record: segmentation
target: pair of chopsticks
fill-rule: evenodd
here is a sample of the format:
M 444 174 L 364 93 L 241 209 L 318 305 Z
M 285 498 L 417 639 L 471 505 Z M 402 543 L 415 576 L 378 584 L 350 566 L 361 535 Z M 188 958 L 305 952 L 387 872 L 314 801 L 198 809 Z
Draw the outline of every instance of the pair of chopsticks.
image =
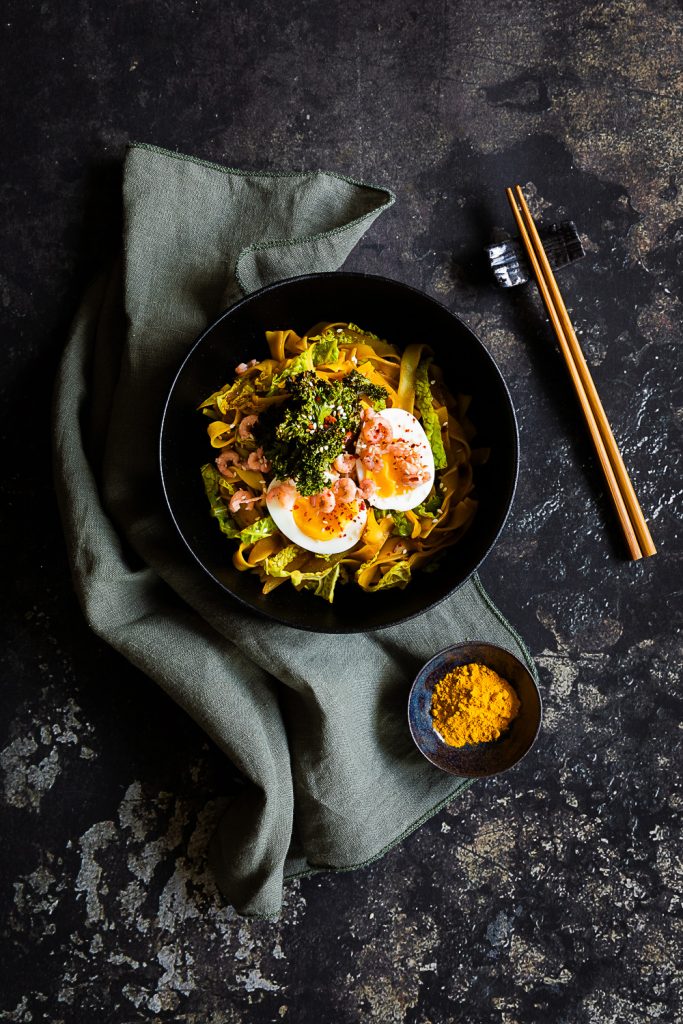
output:
M 656 554 L 656 549 L 626 469 L 549 263 L 533 219 L 519 184 L 514 191 L 508 187 L 506 193 L 542 297 L 554 329 L 590 432 L 592 440 L 622 527 L 631 558 L 635 560 Z

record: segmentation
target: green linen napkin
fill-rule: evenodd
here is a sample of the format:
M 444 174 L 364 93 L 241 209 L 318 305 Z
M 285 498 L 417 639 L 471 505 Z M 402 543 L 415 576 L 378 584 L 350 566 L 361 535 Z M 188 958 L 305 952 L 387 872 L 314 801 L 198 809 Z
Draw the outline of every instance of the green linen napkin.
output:
M 201 330 L 240 295 L 289 276 L 338 268 L 377 216 L 393 202 L 392 193 L 328 173 L 243 173 L 139 144 L 128 149 L 124 175 L 124 232 L 121 262 L 107 279 L 93 284 L 77 316 L 58 376 L 55 410 L 56 484 L 76 590 L 91 628 L 163 687 L 206 731 L 244 775 L 246 783 L 225 814 L 212 841 L 211 859 L 220 889 L 240 912 L 271 917 L 280 911 L 284 879 L 321 869 L 350 869 L 378 858 L 468 785 L 435 769 L 413 748 L 406 722 L 407 695 L 414 671 L 440 648 L 463 639 L 485 639 L 506 647 L 533 667 L 524 645 L 487 596 L 476 576 L 437 608 L 400 626 L 353 637 L 305 633 L 260 619 L 215 593 L 179 542 L 163 506 L 156 462 L 161 408 L 177 366 Z

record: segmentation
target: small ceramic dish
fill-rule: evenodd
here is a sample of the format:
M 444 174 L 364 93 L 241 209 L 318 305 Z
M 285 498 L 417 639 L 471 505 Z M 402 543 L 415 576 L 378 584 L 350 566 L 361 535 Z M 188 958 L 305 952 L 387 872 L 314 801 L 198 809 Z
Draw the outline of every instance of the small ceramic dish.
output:
M 419 672 L 411 689 L 408 706 L 408 718 L 412 738 L 423 756 L 439 768 L 454 775 L 473 778 L 486 777 L 506 771 L 521 760 L 533 746 L 539 731 L 542 717 L 541 699 L 535 680 L 527 667 L 509 652 L 492 644 L 471 642 L 455 645 L 436 654 Z M 482 664 L 492 669 L 512 685 L 520 701 L 520 710 L 506 732 L 494 741 L 458 747 L 447 745 L 433 728 L 431 712 L 432 693 L 438 681 L 455 667 L 471 663 Z

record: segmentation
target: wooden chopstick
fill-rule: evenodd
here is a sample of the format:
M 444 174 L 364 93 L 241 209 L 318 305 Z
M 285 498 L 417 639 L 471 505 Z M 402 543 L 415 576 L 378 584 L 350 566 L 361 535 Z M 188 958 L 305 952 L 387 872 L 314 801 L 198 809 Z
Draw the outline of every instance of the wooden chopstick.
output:
M 656 549 L 621 456 L 561 295 L 530 212 L 520 186 L 516 186 L 517 198 L 509 187 L 506 192 L 542 297 L 553 326 L 583 412 L 621 524 L 630 554 L 634 560 L 655 554 Z

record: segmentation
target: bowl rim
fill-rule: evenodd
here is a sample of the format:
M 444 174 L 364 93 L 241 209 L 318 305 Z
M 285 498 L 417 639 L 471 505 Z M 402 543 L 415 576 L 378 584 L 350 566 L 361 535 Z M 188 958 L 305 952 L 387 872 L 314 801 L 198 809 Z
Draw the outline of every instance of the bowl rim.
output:
M 165 504 L 175 528 L 183 543 L 204 574 L 240 605 L 253 613 L 282 624 L 305 631 L 335 634 L 352 634 L 389 628 L 418 617 L 430 609 L 439 606 L 475 575 L 496 544 L 506 524 L 513 504 L 519 478 L 520 456 L 519 426 L 513 401 L 506 381 L 494 358 L 476 332 L 459 316 L 438 299 L 420 289 L 393 278 L 357 271 L 325 271 L 294 276 L 274 282 L 244 296 L 227 308 L 204 328 L 193 343 L 178 367 L 168 388 L 161 415 L 158 438 L 158 467 Z M 356 629 L 340 623 L 338 628 L 319 629 L 305 621 L 295 623 L 278 614 L 253 605 L 246 597 L 233 591 L 211 572 L 191 545 L 175 514 L 164 471 L 164 441 L 168 416 L 177 385 L 193 355 L 223 321 L 245 306 L 269 293 L 291 285 L 331 278 L 375 282 L 397 288 L 439 308 L 455 321 L 471 337 L 481 350 L 505 395 L 511 423 L 511 453 L 513 468 L 503 513 L 497 529 L 479 559 L 464 578 L 424 608 L 398 615 L 388 623 L 371 624 L 361 623 Z
M 406 710 L 410 734 L 416 748 L 425 759 L 440 770 L 455 777 L 466 778 L 473 780 L 496 777 L 504 774 L 519 765 L 527 756 L 536 744 L 543 722 L 544 707 L 541 691 L 533 672 L 520 658 L 509 649 L 485 640 L 464 640 L 441 649 L 422 665 L 415 676 L 408 695 Z M 488 773 L 456 772 L 451 770 L 435 760 L 423 748 L 414 730 L 411 712 L 413 694 L 420 678 L 437 659 L 450 652 L 473 645 L 490 648 L 504 653 L 515 661 L 520 666 L 530 679 L 538 700 L 538 720 L 528 747 L 515 761 L 500 770 Z

